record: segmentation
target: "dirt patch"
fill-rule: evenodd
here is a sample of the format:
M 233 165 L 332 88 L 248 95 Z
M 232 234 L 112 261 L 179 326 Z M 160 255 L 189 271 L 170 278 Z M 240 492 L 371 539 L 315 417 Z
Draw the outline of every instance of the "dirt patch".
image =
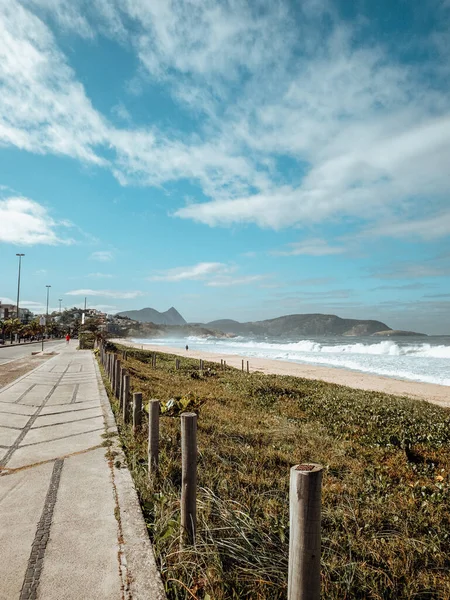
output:
M 50 358 L 50 356 L 37 355 L 35 356 L 27 357 L 16 360 L 0 366 L 0 389 L 32 370 Z

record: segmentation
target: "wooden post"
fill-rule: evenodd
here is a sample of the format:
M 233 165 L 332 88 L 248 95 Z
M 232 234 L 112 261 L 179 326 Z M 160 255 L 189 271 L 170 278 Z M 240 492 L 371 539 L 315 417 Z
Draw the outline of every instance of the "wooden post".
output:
M 221 359 L 221 368 L 223 371 L 223 359 Z
M 123 385 L 125 372 L 126 372 L 124 367 L 122 367 L 120 372 L 119 391 L 118 398 L 119 402 L 119 406 L 120 408 L 122 404 L 123 390 Z
M 160 405 L 159 400 L 151 399 L 149 405 L 149 427 L 148 450 L 148 469 L 149 473 L 157 471 L 159 462 L 159 423 Z
M 111 380 L 111 384 L 113 395 L 115 392 L 115 385 L 116 369 L 117 357 L 114 353 L 112 356 L 112 367 Z
M 204 360 L 200 359 L 200 363 L 199 367 L 201 372 L 203 372 L 203 361 Z
M 115 396 L 119 399 L 120 380 L 121 376 L 121 360 L 118 358 L 116 358 L 115 380 L 114 391 Z
M 123 419 L 126 424 L 129 420 L 130 406 L 129 400 L 130 386 L 130 377 L 128 373 L 125 373 L 124 378 L 123 387 L 122 394 L 123 392 L 122 401 L 122 409 Z
M 156 368 L 156 353 L 154 353 L 152 359 L 152 366 L 155 370 Z
M 225 360 L 224 361 L 224 370 L 226 370 L 227 366 L 227 364 Z
M 247 361 L 247 373 L 249 373 L 249 361 Z
M 196 498 L 197 476 L 197 415 L 194 413 L 181 413 L 181 420 L 182 467 L 181 519 L 181 537 L 180 541 L 181 545 L 195 543 L 196 525 Z
M 142 419 L 142 393 L 138 392 L 133 394 L 133 428 L 134 434 L 141 427 Z
M 321 488 L 323 469 L 322 465 L 311 463 L 293 466 L 290 471 L 290 532 L 288 586 L 288 600 L 320 600 L 320 595 L 321 514 Z
M 242 359 L 242 373 L 244 370 L 244 359 Z

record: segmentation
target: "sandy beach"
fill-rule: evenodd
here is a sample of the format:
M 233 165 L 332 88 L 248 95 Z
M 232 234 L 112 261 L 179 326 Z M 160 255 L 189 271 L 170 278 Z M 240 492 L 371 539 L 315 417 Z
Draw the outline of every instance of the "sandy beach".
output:
M 406 396 L 427 401 L 445 407 L 450 407 L 450 388 L 446 386 L 402 380 L 348 370 L 310 365 L 255 357 L 250 358 L 236 355 L 214 353 L 189 349 L 189 351 L 174 347 L 134 343 L 127 339 L 113 339 L 114 342 L 136 348 L 207 360 L 220 363 L 221 359 L 226 360 L 228 365 L 237 368 L 241 368 L 242 360 L 249 361 L 250 371 L 258 371 L 263 373 L 295 376 L 308 379 L 313 379 L 364 390 L 377 391 L 400 396 Z

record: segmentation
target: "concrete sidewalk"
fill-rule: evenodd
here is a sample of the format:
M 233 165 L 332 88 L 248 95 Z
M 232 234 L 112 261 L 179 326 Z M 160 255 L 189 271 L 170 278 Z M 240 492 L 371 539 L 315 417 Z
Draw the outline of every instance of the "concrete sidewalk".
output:
M 114 463 L 120 455 L 108 461 L 104 433 L 116 434 L 115 424 L 97 365 L 91 351 L 77 351 L 74 344 L 60 350 L 60 354 L 0 391 L 0 599 L 85 600 L 164 599 L 164 593 L 129 472 L 126 468 L 115 468 Z

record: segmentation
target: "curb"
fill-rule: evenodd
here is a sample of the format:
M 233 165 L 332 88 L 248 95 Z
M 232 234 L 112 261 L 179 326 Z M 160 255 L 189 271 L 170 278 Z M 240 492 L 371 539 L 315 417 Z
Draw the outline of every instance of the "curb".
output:
M 160 574 L 157 567 L 152 545 L 148 535 L 147 528 L 143 517 L 135 487 L 128 467 L 117 468 L 114 463 L 111 468 L 120 516 L 120 525 L 123 535 L 123 549 L 127 574 L 125 585 L 126 600 L 167 600 Z M 93 357 L 106 429 L 107 433 L 118 433 L 117 427 L 108 396 L 101 375 L 98 361 Z M 123 465 L 127 465 L 126 458 L 116 436 L 111 447 L 116 453 L 116 457 Z

